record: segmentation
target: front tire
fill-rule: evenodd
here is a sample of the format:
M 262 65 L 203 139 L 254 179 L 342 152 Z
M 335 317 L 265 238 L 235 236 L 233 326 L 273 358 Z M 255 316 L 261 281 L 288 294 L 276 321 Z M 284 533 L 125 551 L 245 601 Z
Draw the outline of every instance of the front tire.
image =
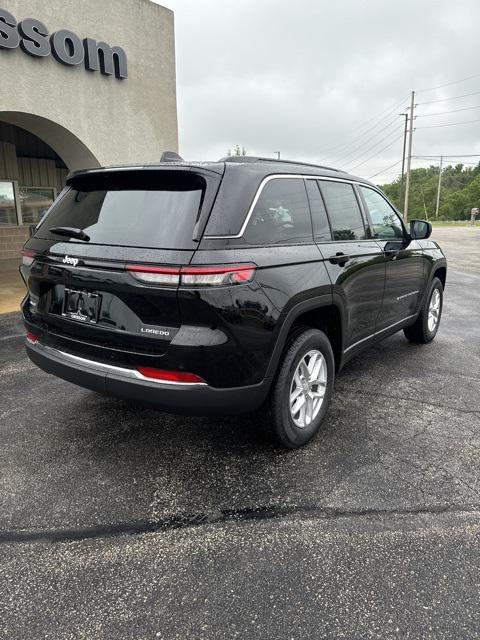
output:
M 433 279 L 418 317 L 414 324 L 404 329 L 404 335 L 412 343 L 426 344 L 430 342 L 434 339 L 439 327 L 443 305 L 443 287 L 441 281 L 435 277 Z
M 334 384 L 335 366 L 332 348 L 327 336 L 321 331 L 314 329 L 306 329 L 296 336 L 283 357 L 271 397 L 271 408 L 274 432 L 277 440 L 286 448 L 297 448 L 307 443 L 318 431 L 330 404 Z

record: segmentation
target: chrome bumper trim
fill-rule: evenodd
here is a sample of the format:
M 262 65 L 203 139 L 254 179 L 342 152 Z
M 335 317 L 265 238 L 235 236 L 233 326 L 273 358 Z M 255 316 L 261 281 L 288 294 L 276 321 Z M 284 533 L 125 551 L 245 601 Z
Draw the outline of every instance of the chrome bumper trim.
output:
M 160 385 L 166 385 L 180 387 L 208 387 L 207 383 L 201 382 L 182 382 L 168 381 L 146 377 L 134 369 L 112 365 L 80 357 L 43 344 L 39 340 L 35 344 L 30 343 L 33 347 L 44 351 L 46 355 L 50 355 L 53 357 L 60 357 L 70 363 L 75 363 L 87 367 L 93 368 L 100 372 L 116 374 L 126 378 L 153 383 Z

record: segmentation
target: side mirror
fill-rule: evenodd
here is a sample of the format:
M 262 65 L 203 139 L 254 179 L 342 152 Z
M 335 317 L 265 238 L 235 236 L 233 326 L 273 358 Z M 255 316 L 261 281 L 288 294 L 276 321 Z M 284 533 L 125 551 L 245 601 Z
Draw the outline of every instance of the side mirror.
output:
M 410 223 L 410 237 L 413 239 L 425 239 L 429 238 L 432 232 L 432 226 L 429 222 L 421 220 L 411 220 Z

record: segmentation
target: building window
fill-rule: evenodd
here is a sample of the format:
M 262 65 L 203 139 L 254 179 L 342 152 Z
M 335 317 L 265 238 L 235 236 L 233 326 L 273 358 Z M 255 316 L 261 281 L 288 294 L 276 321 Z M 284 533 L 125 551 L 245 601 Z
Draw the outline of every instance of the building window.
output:
M 51 206 L 55 198 L 55 190 L 52 188 L 19 187 L 23 224 L 38 224 L 45 213 Z
M 17 215 L 15 197 L 14 183 L 10 181 L 0 181 L 0 225 L 17 225 Z

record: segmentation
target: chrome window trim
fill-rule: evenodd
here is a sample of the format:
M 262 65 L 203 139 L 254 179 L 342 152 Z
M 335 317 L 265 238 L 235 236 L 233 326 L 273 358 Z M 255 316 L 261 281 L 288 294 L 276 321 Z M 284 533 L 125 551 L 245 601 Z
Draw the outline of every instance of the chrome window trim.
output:
M 362 182 L 344 178 L 339 178 L 335 177 L 299 174 L 273 174 L 265 177 L 261 182 L 257 190 L 254 198 L 248 210 L 240 231 L 236 234 L 224 235 L 205 235 L 204 239 L 237 239 L 242 237 L 253 213 L 255 207 L 266 184 L 272 180 L 279 179 L 298 179 L 305 180 L 309 179 L 327 181 L 339 182 L 354 185 L 364 185 Z
M 403 319 L 392 324 L 378 331 L 373 333 L 358 341 L 349 346 L 347 349 L 343 350 L 344 354 L 353 348 L 362 343 L 390 329 L 416 316 L 416 314 L 414 314 L 403 318 Z

